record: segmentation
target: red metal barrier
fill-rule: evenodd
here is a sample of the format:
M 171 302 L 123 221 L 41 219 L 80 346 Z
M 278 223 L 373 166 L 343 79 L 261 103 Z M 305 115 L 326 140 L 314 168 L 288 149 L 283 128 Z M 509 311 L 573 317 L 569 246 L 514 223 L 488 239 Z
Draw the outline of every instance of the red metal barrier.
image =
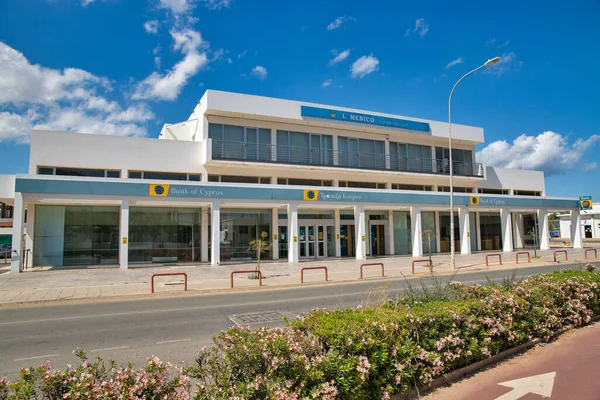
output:
M 325 270 L 325 280 L 328 281 L 328 271 L 327 267 L 323 266 L 311 266 L 309 267 L 305 267 L 301 268 L 300 272 L 301 278 L 301 283 L 304 283 L 303 276 L 305 270 L 316 270 L 321 269 Z
M 412 263 L 412 274 L 415 274 L 415 263 L 421 262 L 425 262 L 429 263 L 430 274 L 431 273 L 433 273 L 433 263 L 431 259 L 420 259 L 416 260 L 413 260 Z
M 502 265 L 502 255 L 498 253 L 493 253 L 495 254 L 487 254 L 486 257 L 486 266 L 489 266 L 489 257 L 497 256 L 499 259 L 499 264 Z
M 594 258 L 598 259 L 597 254 L 597 249 L 585 249 L 584 252 L 585 259 L 588 259 L 587 254 L 589 252 L 593 251 L 594 253 Z
M 188 280 L 187 275 L 185 272 L 174 272 L 170 273 L 167 272 L 163 273 L 156 273 L 151 276 L 151 293 L 154 293 L 155 289 L 154 282 L 154 278 L 158 276 L 184 276 L 184 291 L 187 291 L 188 284 Z
M 262 286 L 262 274 L 260 270 L 236 270 L 231 272 L 230 277 L 230 288 L 234 288 L 234 282 L 233 278 L 234 274 L 243 273 L 254 273 L 258 274 L 259 280 L 259 286 Z
M 557 254 L 560 253 L 564 253 L 565 257 L 565 260 L 568 260 L 568 254 L 566 250 L 558 250 L 554 251 L 554 261 L 557 262 Z
M 360 279 L 363 279 L 363 267 L 368 266 L 381 266 L 381 276 L 384 277 L 384 264 L 382 263 L 367 263 L 365 264 L 361 264 L 360 267 Z
M 531 261 L 531 257 L 529 252 L 527 251 L 523 252 L 517 252 L 516 255 L 516 261 L 517 265 L 519 262 L 519 255 L 527 255 L 528 259 L 528 261 L 526 262 L 530 263 Z

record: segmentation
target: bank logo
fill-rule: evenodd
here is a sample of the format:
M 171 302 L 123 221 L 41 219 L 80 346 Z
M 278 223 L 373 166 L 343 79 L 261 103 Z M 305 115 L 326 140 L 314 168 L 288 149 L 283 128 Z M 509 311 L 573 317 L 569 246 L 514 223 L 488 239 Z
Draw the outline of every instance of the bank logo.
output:
M 470 200 L 469 204 L 474 206 L 478 206 L 480 203 L 480 197 L 478 196 L 470 196 L 469 200 Z
M 318 190 L 304 190 L 304 200 L 309 201 L 314 201 L 318 200 Z
M 166 184 L 167 185 L 159 184 L 150 184 L 149 187 L 149 196 L 154 197 L 166 197 L 168 196 L 169 188 L 170 185 Z
M 331 118 L 335 119 L 337 115 L 335 112 L 330 112 L 329 114 Z
M 593 208 L 592 205 L 592 199 L 590 196 L 586 196 L 584 197 L 580 197 L 579 204 L 579 208 L 582 210 L 589 210 Z

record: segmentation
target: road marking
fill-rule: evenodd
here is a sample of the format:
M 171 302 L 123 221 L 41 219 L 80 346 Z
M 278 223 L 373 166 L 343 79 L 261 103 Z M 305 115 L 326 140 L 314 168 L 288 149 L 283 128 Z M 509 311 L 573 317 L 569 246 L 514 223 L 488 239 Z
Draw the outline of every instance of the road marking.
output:
M 29 357 L 21 358 L 14 359 L 13 362 L 25 361 L 29 360 L 42 359 L 47 359 L 47 358 L 59 356 L 58 352 L 54 354 L 50 354 L 38 356 Z
M 168 344 L 173 343 L 186 342 L 191 341 L 191 338 L 185 338 L 187 339 L 182 339 L 172 340 L 162 341 L 156 342 L 157 345 L 162 344 Z
M 552 372 L 543 374 L 522 378 L 504 382 L 497 384 L 514 389 L 495 399 L 496 400 L 516 400 L 530 393 L 539 395 L 546 398 L 551 397 L 555 378 L 557 372 Z
M 107 348 L 93 349 L 89 351 L 91 352 L 97 352 L 114 350 L 125 349 L 130 347 L 128 346 L 119 346 L 117 347 L 111 347 Z

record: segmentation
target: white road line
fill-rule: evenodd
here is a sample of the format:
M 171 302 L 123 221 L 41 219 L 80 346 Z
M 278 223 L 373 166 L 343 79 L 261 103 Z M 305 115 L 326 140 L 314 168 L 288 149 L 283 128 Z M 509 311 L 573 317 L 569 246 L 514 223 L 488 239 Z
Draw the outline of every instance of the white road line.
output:
M 47 358 L 59 356 L 58 352 L 54 354 L 50 354 L 38 356 L 29 357 L 21 358 L 14 359 L 13 362 L 25 361 L 29 360 L 42 359 L 47 359 Z
M 173 343 L 186 342 L 191 341 L 191 338 L 185 338 L 187 339 L 182 339 L 172 340 L 162 341 L 156 342 L 157 345 L 162 344 L 168 344 Z
M 128 346 L 120 346 L 118 347 L 111 347 L 107 348 L 93 349 L 89 351 L 91 352 L 97 352 L 114 350 L 125 349 L 130 347 Z

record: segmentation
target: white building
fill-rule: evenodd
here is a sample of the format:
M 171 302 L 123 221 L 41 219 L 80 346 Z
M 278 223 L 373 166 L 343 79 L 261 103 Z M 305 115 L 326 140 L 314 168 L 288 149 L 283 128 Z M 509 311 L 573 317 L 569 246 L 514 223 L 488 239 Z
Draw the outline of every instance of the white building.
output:
M 163 126 L 159 139 L 122 137 L 61 132 L 34 131 L 31 140 L 29 174 L 12 177 L 14 184 L 0 185 L 0 201 L 14 197 L 13 271 L 21 270 L 25 261 L 30 265 L 118 264 L 125 269 L 130 263 L 208 262 L 215 266 L 222 262 L 249 260 L 257 256 L 248 243 L 266 231 L 274 247 L 262 258 L 285 259 L 292 264 L 303 258 L 356 257 L 402 254 L 420 256 L 428 252 L 448 252 L 450 247 L 448 123 L 339 107 L 209 90 L 199 101 L 188 120 Z M 538 219 L 541 249 L 549 248 L 548 212 L 566 212 L 579 225 L 577 199 L 546 197 L 543 172 L 484 167 L 475 161 L 475 146 L 484 142 L 483 128 L 453 124 L 453 155 L 456 249 L 463 254 L 481 250 L 509 251 L 526 246 L 527 234 Z M 581 235 L 574 232 L 574 247 L 581 247 Z
M 588 210 L 581 210 L 580 225 L 583 239 L 600 239 L 600 205 L 594 205 L 592 209 Z M 571 232 L 571 222 L 570 215 L 564 214 L 559 214 L 561 238 L 570 238 Z

